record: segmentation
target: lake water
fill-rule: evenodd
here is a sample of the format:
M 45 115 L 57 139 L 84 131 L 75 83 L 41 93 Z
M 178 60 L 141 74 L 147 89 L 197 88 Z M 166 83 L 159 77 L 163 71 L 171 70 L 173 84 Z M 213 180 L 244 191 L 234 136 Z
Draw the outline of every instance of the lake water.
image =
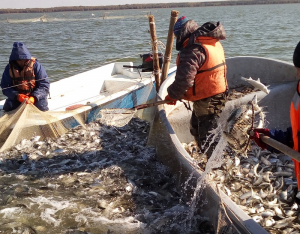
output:
M 45 68 L 52 82 L 85 71 L 92 69 L 113 61 L 132 61 L 137 65 L 141 64 L 140 54 L 150 52 L 150 34 L 148 33 L 149 25 L 146 15 L 151 12 L 155 17 L 158 40 L 165 44 L 167 39 L 171 9 L 153 9 L 149 10 L 126 10 L 110 12 L 106 12 L 107 19 L 103 20 L 103 11 L 85 12 L 72 12 L 46 13 L 47 22 L 42 22 L 38 19 L 43 14 L 12 14 L 0 15 L 0 73 L 2 73 L 8 61 L 12 46 L 14 41 L 24 41 L 33 56 L 38 58 Z M 180 15 L 186 15 L 189 19 L 193 19 L 200 25 L 208 21 L 221 21 L 227 33 L 227 39 L 222 42 L 225 50 L 226 57 L 241 56 L 256 56 L 267 57 L 292 62 L 293 51 L 300 38 L 300 25 L 292 22 L 299 17 L 300 4 L 279 4 L 277 5 L 229 6 L 219 7 L 191 8 L 178 8 Z M 47 199 L 43 204 L 51 219 L 52 212 L 61 213 L 47 209 L 49 205 Z M 172 59 L 174 64 L 176 52 L 174 48 Z M 1 94 L 0 99 L 5 98 Z M 9 213 L 13 211 L 5 210 Z
M 0 14 L 0 73 L 2 73 L 8 61 L 14 41 L 21 41 L 25 43 L 34 57 L 38 58 L 45 68 L 52 82 L 85 71 L 95 68 L 112 61 L 132 61 L 137 65 L 141 64 L 140 54 L 147 53 L 151 50 L 150 42 L 149 25 L 147 13 L 154 14 L 158 39 L 165 44 L 167 39 L 171 9 L 142 9 L 137 10 L 124 10 L 106 12 L 102 11 L 46 13 L 47 22 L 43 23 L 37 19 L 43 14 Z M 285 61 L 292 62 L 293 51 L 300 38 L 300 25 L 293 21 L 299 17 L 300 4 L 277 4 L 275 5 L 256 5 L 186 8 L 177 8 L 181 15 L 186 15 L 189 19 L 193 19 L 200 25 L 208 21 L 220 21 L 224 26 L 228 38 L 222 42 L 226 57 L 239 56 L 257 56 L 268 57 Z M 175 62 L 176 52 L 174 47 L 173 51 L 172 62 Z M 103 12 L 108 18 L 103 20 Z M 0 99 L 4 99 L 1 94 Z

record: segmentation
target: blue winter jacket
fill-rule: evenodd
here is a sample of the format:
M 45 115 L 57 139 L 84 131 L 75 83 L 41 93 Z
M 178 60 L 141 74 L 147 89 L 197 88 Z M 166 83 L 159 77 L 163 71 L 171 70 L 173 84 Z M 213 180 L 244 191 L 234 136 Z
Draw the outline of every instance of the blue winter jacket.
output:
M 30 95 L 34 97 L 36 102 L 38 102 L 44 99 L 47 103 L 47 97 L 49 93 L 50 84 L 49 81 L 48 76 L 45 70 L 41 64 L 36 60 L 36 61 L 33 67 L 36 81 L 34 89 Z M 12 80 L 9 74 L 9 63 L 6 67 L 2 76 L 1 85 L 2 91 L 4 95 L 8 97 L 7 102 L 11 101 L 11 102 L 15 103 L 18 95 L 18 91 L 14 88 L 8 88 L 13 86 Z M 10 62 L 14 60 L 25 59 L 31 59 L 31 55 L 25 45 L 21 42 L 14 42 L 12 52 L 10 56 L 9 61 Z
M 290 127 L 286 129 L 286 131 L 279 130 L 275 129 L 270 129 L 270 138 L 272 138 L 277 141 L 290 147 L 293 148 L 294 144 L 293 143 L 292 128 Z M 279 152 L 276 150 L 272 147 L 268 146 L 268 148 L 269 150 Z

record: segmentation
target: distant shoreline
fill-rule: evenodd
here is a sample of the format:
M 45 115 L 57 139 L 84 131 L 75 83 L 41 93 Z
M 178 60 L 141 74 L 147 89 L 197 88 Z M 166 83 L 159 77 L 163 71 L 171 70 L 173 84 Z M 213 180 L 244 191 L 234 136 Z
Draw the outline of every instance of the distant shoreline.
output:
M 236 1 L 225 1 L 203 2 L 193 2 L 171 3 L 167 3 L 145 4 L 132 4 L 120 5 L 98 6 L 79 6 L 63 7 L 41 8 L 12 9 L 0 9 L 0 14 L 21 13 L 42 13 L 56 12 L 79 11 L 89 11 L 110 10 L 114 10 L 137 9 L 142 9 L 165 8 L 171 8 L 194 7 L 220 6 L 248 5 L 256 5 L 277 4 L 281 4 L 300 3 L 300 0 L 238 0 Z

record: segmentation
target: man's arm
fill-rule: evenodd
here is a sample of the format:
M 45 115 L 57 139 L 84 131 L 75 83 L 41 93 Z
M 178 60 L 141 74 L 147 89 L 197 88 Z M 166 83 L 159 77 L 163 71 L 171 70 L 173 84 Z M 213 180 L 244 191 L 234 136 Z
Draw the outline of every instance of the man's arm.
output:
M 294 145 L 293 142 L 292 128 L 290 127 L 286 129 L 286 131 L 279 130 L 275 129 L 270 129 L 270 137 L 277 141 L 290 147 L 293 148 Z
M 37 61 L 36 61 L 34 65 L 34 69 L 36 82 L 36 85 L 33 92 L 32 91 L 31 96 L 35 97 L 35 98 L 38 102 L 40 99 L 47 98 L 47 96 L 49 93 L 50 85 L 48 76 L 45 70 L 41 64 Z
M 8 99 L 13 100 L 17 100 L 18 93 L 13 86 L 12 79 L 10 78 L 9 71 L 9 65 L 7 65 L 2 76 L 1 85 L 2 91 L 4 95 L 8 97 Z
M 183 49 L 181 53 L 180 52 L 179 62 L 176 73 L 175 80 L 168 88 L 168 93 L 170 97 L 177 100 L 182 98 L 189 88 L 193 86 L 196 74 L 199 69 L 203 64 L 205 60 L 205 54 L 201 52 L 198 48 L 194 49 Z

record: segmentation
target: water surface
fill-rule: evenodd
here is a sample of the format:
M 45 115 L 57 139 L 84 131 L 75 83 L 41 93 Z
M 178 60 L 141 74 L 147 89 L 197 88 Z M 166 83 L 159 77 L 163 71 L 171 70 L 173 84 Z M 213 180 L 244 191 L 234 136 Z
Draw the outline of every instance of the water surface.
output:
M 222 42 L 226 57 L 239 56 L 256 56 L 267 57 L 292 62 L 292 56 L 294 48 L 299 40 L 300 24 L 293 24 L 293 19 L 298 19 L 300 4 L 276 4 L 274 5 L 255 5 L 188 8 L 168 9 L 144 9 L 111 11 L 69 12 L 47 13 L 46 18 L 48 22 L 42 22 L 38 19 L 43 14 L 0 14 L 0 73 L 2 73 L 8 61 L 12 46 L 14 41 L 21 41 L 25 43 L 33 56 L 37 57 L 46 69 L 52 82 L 102 65 L 114 61 L 132 61 L 137 65 L 141 64 L 140 54 L 147 53 L 151 50 L 150 42 L 149 25 L 147 14 L 151 13 L 155 17 L 158 40 L 166 44 L 171 10 L 178 10 L 181 15 L 186 15 L 189 19 L 193 19 L 200 25 L 208 21 L 220 21 L 224 26 L 228 38 Z M 174 64 L 176 52 L 174 47 L 172 58 Z M 103 20 L 104 12 L 108 19 Z

